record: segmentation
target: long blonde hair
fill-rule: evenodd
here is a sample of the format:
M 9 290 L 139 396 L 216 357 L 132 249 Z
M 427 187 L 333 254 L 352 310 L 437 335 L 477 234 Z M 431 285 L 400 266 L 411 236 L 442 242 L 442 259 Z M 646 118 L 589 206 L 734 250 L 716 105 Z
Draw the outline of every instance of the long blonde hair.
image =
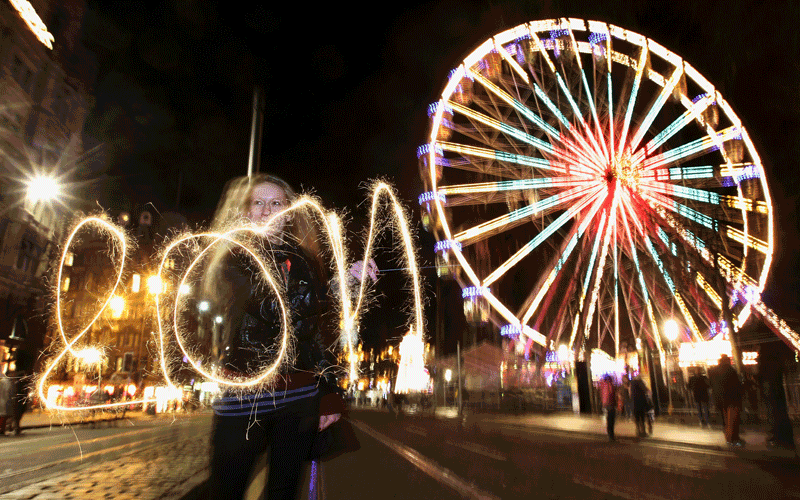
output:
M 290 204 L 294 203 L 300 196 L 285 180 L 270 174 L 260 173 L 252 176 L 237 177 L 227 182 L 225 186 L 210 227 L 211 232 L 222 233 L 244 222 L 254 189 L 261 184 L 269 183 L 278 186 L 284 193 Z M 319 232 L 316 225 L 305 210 L 296 210 L 291 213 L 281 236 L 285 241 L 299 248 L 308 262 L 316 278 L 322 282 L 326 281 L 326 274 L 319 240 Z M 205 281 L 205 288 L 210 286 L 219 290 L 216 275 L 221 271 L 220 266 L 223 260 L 231 250 L 233 245 L 220 243 L 216 244 L 209 262 L 209 275 Z
M 223 190 L 223 194 L 219 202 L 210 228 L 212 232 L 223 232 L 242 220 L 247 212 L 253 191 L 258 185 L 269 183 L 278 186 L 284 193 L 290 204 L 294 203 L 299 197 L 295 190 L 284 180 L 271 174 L 259 173 L 252 176 L 245 176 L 234 178 L 227 182 Z M 285 230 L 285 236 L 291 237 L 296 245 L 303 249 L 308 257 L 317 257 L 320 253 L 320 248 L 316 226 L 302 211 L 294 211 Z

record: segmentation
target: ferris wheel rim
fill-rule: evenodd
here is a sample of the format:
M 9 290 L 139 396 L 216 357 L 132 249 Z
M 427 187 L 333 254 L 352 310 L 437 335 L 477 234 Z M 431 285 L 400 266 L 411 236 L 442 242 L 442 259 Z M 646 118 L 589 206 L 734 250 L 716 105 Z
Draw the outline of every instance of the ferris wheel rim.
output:
M 637 71 L 637 78 L 643 79 L 645 71 L 644 63 L 646 54 L 650 51 L 673 63 L 676 68 L 669 80 L 665 82 L 662 76 L 660 98 L 667 94 L 677 83 L 678 66 L 682 75 L 688 76 L 698 86 L 706 91 L 706 95 L 701 98 L 701 105 L 697 106 L 684 94 L 680 102 L 692 118 L 696 118 L 701 106 L 704 111 L 712 102 L 719 107 L 732 124 L 727 133 L 719 138 L 718 142 L 722 143 L 725 137 L 738 132 L 752 158 L 752 164 L 758 171 L 766 209 L 767 225 L 767 242 L 770 248 L 764 255 L 757 281 L 757 293 L 762 292 L 771 266 L 772 256 L 773 228 L 774 222 L 770 196 L 763 164 L 745 128 L 733 110 L 711 83 L 679 56 L 648 38 L 628 30 L 596 21 L 588 21 L 588 26 L 583 20 L 569 19 L 537 21 L 517 26 L 488 39 L 469 54 L 459 66 L 451 74 L 439 100 L 432 118 L 431 132 L 428 150 L 428 179 L 431 183 L 433 196 L 431 205 L 436 209 L 431 211 L 442 222 L 441 227 L 446 239 L 456 241 L 448 223 L 439 185 L 436 172 L 436 148 L 442 143 L 447 142 L 438 140 L 438 132 L 442 124 L 444 114 L 448 107 L 453 108 L 450 98 L 461 80 L 474 72 L 471 68 L 491 51 L 499 52 L 505 61 L 509 59 L 509 54 L 503 49 L 503 44 L 519 38 L 520 34 L 527 32 L 535 37 L 534 27 L 541 31 L 555 28 L 562 29 L 566 26 L 578 55 L 581 47 L 575 40 L 573 28 L 584 31 L 594 28 L 604 31 L 609 40 L 608 45 L 610 51 L 610 36 L 621 38 L 643 49 Z M 515 321 L 522 329 L 528 325 L 514 314 L 487 288 L 484 296 L 496 311 L 512 325 Z M 485 287 L 492 284 L 480 279 L 461 251 L 454 251 L 449 254 L 454 256 L 460 268 L 464 270 L 472 286 Z M 748 217 L 745 211 L 745 200 L 742 194 L 741 184 L 737 182 L 737 191 L 739 208 L 744 224 L 744 230 L 739 237 L 748 243 Z M 633 109 L 633 104 L 627 108 L 622 137 L 626 137 Z M 745 268 L 747 253 L 751 245 L 743 243 L 744 255 L 741 264 L 740 275 L 746 276 Z M 633 142 L 638 143 L 643 137 L 650 125 L 644 128 L 640 122 Z M 745 306 L 740 312 L 739 321 L 743 323 L 749 314 L 750 308 Z M 613 66 L 612 62 L 632 66 L 633 62 L 629 59 L 627 64 L 620 60 L 612 61 L 613 57 L 607 57 L 609 68 Z M 614 151 L 616 145 L 612 137 L 609 151 L 605 152 L 607 160 Z M 652 121 L 650 115 L 655 106 L 650 109 L 644 122 Z M 652 73 L 646 77 L 660 84 Z M 617 154 L 621 153 L 623 141 L 620 140 Z M 536 332 L 540 337 L 535 338 L 541 345 L 541 333 Z M 649 166 L 651 170 L 658 168 L 655 163 Z M 609 127 L 613 136 L 612 123 L 609 119 Z M 711 141 L 719 133 L 714 130 L 714 134 Z M 580 65 L 580 54 L 576 58 Z M 596 111 L 593 109 L 595 119 L 597 119 Z M 735 272 L 729 264 L 730 272 Z M 672 227 L 680 233 L 681 229 Z M 665 142 L 670 138 L 661 138 Z M 539 39 L 535 38 L 540 45 Z

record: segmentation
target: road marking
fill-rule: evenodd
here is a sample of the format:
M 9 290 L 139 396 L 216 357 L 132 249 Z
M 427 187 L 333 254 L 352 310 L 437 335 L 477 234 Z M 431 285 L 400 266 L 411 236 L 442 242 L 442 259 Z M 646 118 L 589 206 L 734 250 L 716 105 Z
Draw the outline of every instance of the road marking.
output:
M 447 439 L 446 444 L 458 447 L 471 452 L 500 461 L 508 461 L 507 456 L 497 451 L 482 445 L 481 445 L 467 441 L 458 442 Z
M 482 500 L 499 500 L 499 497 L 484 491 L 469 483 L 452 472 L 424 456 L 415 450 L 384 435 L 364 423 L 351 420 L 352 425 L 374 438 L 408 461 L 420 470 L 432 478 L 456 491 L 463 496 L 471 499 Z

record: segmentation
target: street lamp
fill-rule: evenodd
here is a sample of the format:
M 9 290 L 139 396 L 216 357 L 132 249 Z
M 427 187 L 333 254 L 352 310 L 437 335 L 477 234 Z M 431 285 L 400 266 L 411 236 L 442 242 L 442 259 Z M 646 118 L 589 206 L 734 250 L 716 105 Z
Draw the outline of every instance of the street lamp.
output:
M 677 340 L 679 333 L 679 327 L 675 320 L 669 318 L 664 325 L 664 332 L 666 337 L 669 342 L 669 350 L 670 358 L 672 357 L 673 347 L 673 343 Z M 667 367 L 667 385 L 669 401 L 668 412 L 671 415 L 673 411 L 673 407 L 671 391 L 671 371 L 668 365 Z
M 31 179 L 27 184 L 27 198 L 33 202 L 55 200 L 59 198 L 61 194 L 59 183 L 53 178 L 48 176 L 40 175 Z
M 450 381 L 452 380 L 452 370 L 448 368 L 445 372 L 444 377 L 447 384 L 445 387 L 444 394 L 444 402 L 445 408 L 447 405 L 447 395 Z
M 153 295 L 161 294 L 164 288 L 164 285 L 161 279 L 157 275 L 153 275 L 148 278 L 147 282 L 148 292 Z
M 116 319 L 120 318 L 124 309 L 125 301 L 123 297 L 114 295 L 109 302 L 109 306 L 112 312 L 113 317 Z

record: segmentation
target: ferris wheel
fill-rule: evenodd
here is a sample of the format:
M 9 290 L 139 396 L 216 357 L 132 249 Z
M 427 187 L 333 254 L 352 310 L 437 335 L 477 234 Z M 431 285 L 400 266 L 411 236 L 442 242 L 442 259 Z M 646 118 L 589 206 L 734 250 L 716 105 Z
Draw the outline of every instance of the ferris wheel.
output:
M 619 352 L 621 339 L 642 339 L 661 352 L 664 322 L 673 318 L 681 327 L 682 340 L 699 341 L 713 336 L 724 316 L 742 326 L 750 313 L 749 303 L 763 290 L 773 256 L 773 209 L 761 160 L 739 117 L 712 84 L 678 55 L 642 35 L 603 22 L 561 19 L 528 22 L 486 40 L 452 71 L 439 101 L 430 106 L 430 140 L 417 151 L 426 191 L 419 200 L 437 238 L 437 258 L 453 268 L 463 291 L 466 313 L 478 321 L 491 321 L 505 334 L 555 350 L 558 346 L 581 347 L 587 342 Z

